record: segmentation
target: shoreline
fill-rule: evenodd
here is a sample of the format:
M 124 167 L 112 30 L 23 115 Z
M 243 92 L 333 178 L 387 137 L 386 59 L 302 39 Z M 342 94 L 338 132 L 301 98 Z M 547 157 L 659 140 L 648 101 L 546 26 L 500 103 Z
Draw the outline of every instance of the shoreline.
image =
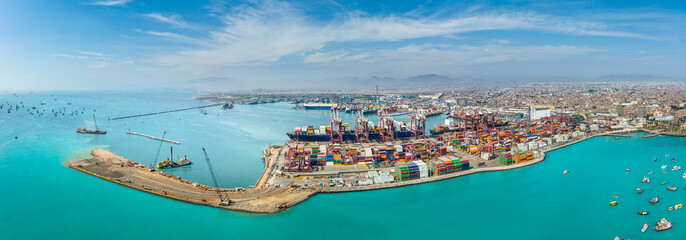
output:
M 339 193 L 376 190 L 408 186 L 446 180 L 483 172 L 503 171 L 532 166 L 545 160 L 546 153 L 552 151 L 579 143 L 598 136 L 611 136 L 618 132 L 608 132 L 589 136 L 585 136 L 559 145 L 546 147 L 535 152 L 535 159 L 507 166 L 496 166 L 480 168 L 474 168 L 460 172 L 409 181 L 346 187 L 292 187 L 293 179 L 287 186 L 279 186 L 274 184 L 274 179 L 279 178 L 275 173 L 275 169 L 278 165 L 279 159 L 285 155 L 285 148 L 281 145 L 271 145 L 263 150 L 265 165 L 264 171 L 253 188 L 214 188 L 197 183 L 169 174 L 160 171 L 150 172 L 150 168 L 103 149 L 95 149 L 91 151 L 92 158 L 66 162 L 68 167 L 110 182 L 167 198 L 194 204 L 215 207 L 223 209 L 253 213 L 272 214 L 288 209 L 302 202 L 319 193 Z M 217 192 L 228 196 L 235 203 L 229 206 L 220 206 Z M 649 131 L 638 129 L 620 131 L 629 133 L 639 131 Z

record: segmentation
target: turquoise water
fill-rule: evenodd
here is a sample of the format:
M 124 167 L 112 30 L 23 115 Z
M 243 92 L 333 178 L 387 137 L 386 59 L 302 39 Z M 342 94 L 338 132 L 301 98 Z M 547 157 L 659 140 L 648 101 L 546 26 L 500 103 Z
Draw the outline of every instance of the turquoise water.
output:
M 273 215 L 259 215 L 227 211 L 169 200 L 116 185 L 64 167 L 66 160 L 87 157 L 91 148 L 104 147 L 128 158 L 145 163 L 153 161 L 159 145 L 155 140 L 123 134 L 128 129 L 160 137 L 166 129 L 168 138 L 183 142 L 175 147 L 174 153 L 185 154 L 195 162 L 192 166 L 168 171 L 174 174 L 204 183 L 210 182 L 200 147 L 206 148 L 225 187 L 252 185 L 260 175 L 264 166 L 260 158 L 263 148 L 270 143 L 281 144 L 286 138 L 284 133 L 296 126 L 327 123 L 330 112 L 324 111 L 292 110 L 290 104 L 240 105 L 228 111 L 210 107 L 206 116 L 195 110 L 108 122 L 108 117 L 194 106 L 204 103 L 191 100 L 195 93 L 106 92 L 102 93 L 46 93 L 0 94 L 0 103 L 23 101 L 25 106 L 46 109 L 66 108 L 67 115 L 35 117 L 22 110 L 6 114 L 6 106 L 0 112 L 0 239 L 146 239 L 152 237 L 174 239 L 204 238 L 211 239 L 324 239 L 432 238 L 499 239 L 610 239 L 617 235 L 634 239 L 683 238 L 686 234 L 686 209 L 668 211 L 668 206 L 686 202 L 686 180 L 680 178 L 684 171 L 670 171 L 673 164 L 664 154 L 686 162 L 686 138 L 657 137 L 648 139 L 599 137 L 549 153 L 545 161 L 530 167 L 510 171 L 485 173 L 433 183 L 378 191 L 338 194 L 320 194 L 284 212 Z M 673 229 L 663 232 L 639 232 L 644 222 L 652 224 L 665 216 L 676 225 Z M 94 128 L 91 114 L 95 108 L 99 127 L 109 132 L 105 135 L 79 135 L 73 131 L 79 127 Z M 656 193 L 661 199 L 660 203 L 651 206 L 647 201 Z M 164 143 L 159 159 L 168 153 L 169 144 Z M 651 184 L 639 183 L 643 176 L 652 176 Z M 443 117 L 430 118 L 429 126 L 443 121 Z M 69 117 L 69 111 L 82 109 L 85 113 Z M 635 195 L 636 187 L 646 187 L 644 194 Z M 652 212 L 647 217 L 635 213 L 644 209 Z M 680 187 L 676 192 L 666 191 L 668 185 Z M 343 114 L 344 122 L 352 122 L 352 115 Z M 609 201 L 618 200 L 620 206 L 608 207 Z M 668 165 L 667 174 L 660 174 L 662 164 Z M 564 169 L 571 171 L 567 176 L 561 174 Z M 660 156 L 659 163 L 651 160 Z M 646 175 L 650 169 L 656 173 Z

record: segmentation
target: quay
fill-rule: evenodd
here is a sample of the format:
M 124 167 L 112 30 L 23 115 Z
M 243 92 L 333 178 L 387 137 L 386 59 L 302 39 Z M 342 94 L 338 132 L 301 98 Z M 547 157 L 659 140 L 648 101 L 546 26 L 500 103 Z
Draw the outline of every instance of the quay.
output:
M 138 117 L 152 115 L 168 113 L 188 110 L 200 108 L 210 107 L 223 105 L 225 103 L 215 103 L 217 104 L 212 104 L 200 106 L 184 108 L 172 110 L 163 111 L 150 113 L 139 114 L 126 116 L 112 118 L 109 120 L 116 120 L 128 118 Z
M 631 135 L 627 134 L 607 134 L 607 136 L 622 137 L 632 138 L 631 137 Z
M 155 140 L 167 142 L 175 144 L 180 144 L 180 142 L 167 139 L 159 138 L 151 136 L 145 134 L 137 133 L 129 131 L 125 132 L 128 134 L 140 136 L 149 138 Z
M 657 133 L 659 134 L 644 135 L 643 138 L 650 138 L 655 137 L 663 135 L 661 134 Z

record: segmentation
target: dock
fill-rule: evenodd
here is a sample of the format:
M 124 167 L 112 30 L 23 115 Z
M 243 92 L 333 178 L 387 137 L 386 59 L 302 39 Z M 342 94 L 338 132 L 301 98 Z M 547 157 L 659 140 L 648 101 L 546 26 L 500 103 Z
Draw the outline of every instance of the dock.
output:
M 180 142 L 167 139 L 164 139 L 151 136 L 145 134 L 137 133 L 129 131 L 125 132 L 128 134 L 140 136 L 149 138 L 155 140 L 167 142 L 175 144 L 180 144 Z
M 657 133 L 659 134 L 644 135 L 643 138 L 650 138 L 655 137 L 663 135 L 661 134 Z
M 215 103 L 217 104 L 212 104 L 200 106 L 184 108 L 157 112 L 140 114 L 111 118 L 110 120 L 116 120 L 129 118 L 146 116 L 150 115 L 154 115 L 168 113 L 182 111 L 194 109 L 209 107 L 218 106 L 225 104 L 223 103 Z
M 607 134 L 607 136 L 622 137 L 632 138 L 631 137 L 631 135 L 627 134 Z

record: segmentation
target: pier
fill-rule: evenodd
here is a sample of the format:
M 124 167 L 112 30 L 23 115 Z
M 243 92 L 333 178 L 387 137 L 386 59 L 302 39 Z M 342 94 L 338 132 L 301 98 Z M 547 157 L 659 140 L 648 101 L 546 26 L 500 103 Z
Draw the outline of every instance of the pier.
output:
M 109 120 L 116 120 L 128 118 L 139 117 L 144 116 L 161 114 L 175 112 L 188 110 L 201 108 L 217 106 L 223 105 L 225 103 L 215 103 L 217 104 L 212 104 L 200 106 L 184 108 L 180 109 L 170 110 L 157 112 L 140 114 L 125 116 L 112 118 Z
M 167 139 L 159 138 L 151 136 L 145 134 L 137 133 L 129 131 L 125 132 L 128 134 L 140 136 L 149 138 L 155 140 L 167 142 L 175 144 L 180 144 L 180 142 Z
M 631 137 L 631 135 L 627 134 L 607 134 L 607 136 L 622 137 L 632 138 Z

